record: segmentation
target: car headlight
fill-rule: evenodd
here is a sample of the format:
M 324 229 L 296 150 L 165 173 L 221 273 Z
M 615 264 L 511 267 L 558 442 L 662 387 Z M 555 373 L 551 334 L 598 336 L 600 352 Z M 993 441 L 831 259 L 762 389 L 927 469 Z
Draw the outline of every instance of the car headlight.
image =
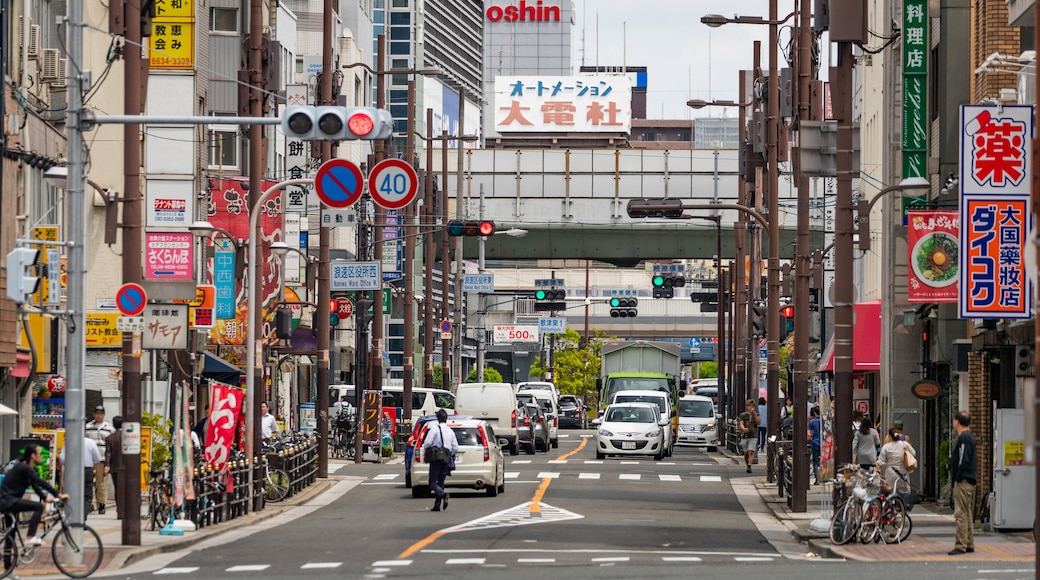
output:
M 615 434 L 605 429 L 601 428 L 598 430 L 598 434 L 607 437 L 611 437 Z
M 661 435 L 661 430 L 659 429 L 654 429 L 650 431 L 649 431 L 644 435 L 649 438 L 657 437 Z
M 715 428 L 715 423 L 709 423 L 705 425 L 705 429 L 711 429 Z

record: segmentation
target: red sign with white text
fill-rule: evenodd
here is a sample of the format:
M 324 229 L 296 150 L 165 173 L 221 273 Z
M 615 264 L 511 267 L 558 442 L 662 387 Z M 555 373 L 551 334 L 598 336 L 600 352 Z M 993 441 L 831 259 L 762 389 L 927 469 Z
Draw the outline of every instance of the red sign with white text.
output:
M 236 423 L 243 400 L 243 391 L 238 388 L 218 383 L 212 383 L 211 392 L 210 411 L 207 422 L 205 457 L 207 464 L 218 470 L 222 469 L 229 460 L 232 444 L 234 440 Z
M 956 303 L 958 298 L 959 248 L 958 236 L 960 223 L 959 211 L 911 211 L 907 213 L 908 235 L 908 301 L 912 303 Z
M 960 318 L 1029 318 L 1031 314 L 1032 292 L 1026 270 L 1032 266 L 1025 263 L 1025 244 L 1030 243 L 1029 236 L 1031 215 L 1028 195 L 997 196 L 993 195 L 961 195 L 961 248 L 964 266 L 960 276 L 961 293 L 959 303 Z

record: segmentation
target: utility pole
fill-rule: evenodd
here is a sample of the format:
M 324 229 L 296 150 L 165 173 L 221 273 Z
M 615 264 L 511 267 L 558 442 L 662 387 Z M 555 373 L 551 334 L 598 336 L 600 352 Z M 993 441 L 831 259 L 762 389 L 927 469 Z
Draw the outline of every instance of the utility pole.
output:
M 254 369 L 252 398 L 247 401 L 247 440 L 246 453 L 250 468 L 250 488 L 252 509 L 258 511 L 263 508 L 264 494 L 256 492 L 262 488 L 257 463 L 257 447 L 261 439 L 260 410 L 265 394 L 263 378 L 263 365 L 255 365 Z M 249 48 L 248 63 L 250 116 L 263 117 L 262 38 L 263 14 L 262 0 L 250 0 L 249 29 Z M 262 181 L 265 171 L 263 151 L 263 126 L 253 124 L 249 126 L 249 153 L 250 215 L 262 211 L 259 202 L 263 189 Z M 255 327 L 256 352 L 262 355 L 264 342 L 262 305 L 249 314 L 252 318 L 249 323 Z M 263 286 L 262 268 L 254 268 L 254 279 L 247 281 L 259 291 Z M 328 247 L 323 246 L 325 260 L 319 268 L 319 280 L 327 270 Z M 256 229 L 249 233 L 258 240 L 262 239 L 262 223 L 257 219 Z M 319 283 L 319 313 L 322 289 Z M 319 340 L 322 333 L 320 323 L 318 329 Z M 319 413 L 327 410 L 319 408 Z M 329 331 L 326 325 L 325 334 Z M 124 255 L 128 252 L 124 247 Z
M 369 359 L 371 371 L 369 379 L 371 390 L 381 390 L 383 381 L 382 358 L 382 347 L 384 320 L 382 283 L 380 289 L 374 293 L 373 302 L 372 341 L 372 352 Z M 377 36 L 377 58 L 375 75 L 377 80 L 376 107 L 382 110 L 386 108 L 385 95 L 385 82 L 386 42 L 385 35 L 381 34 Z M 374 245 L 372 255 L 374 260 L 382 263 L 382 250 L 383 246 L 382 235 L 387 219 L 386 209 L 375 203 L 373 226 Z M 377 164 L 386 158 L 386 141 L 381 139 L 374 142 L 375 150 L 375 163 Z
M 318 354 L 316 378 L 317 390 L 316 412 L 318 439 L 321 443 L 328 441 L 329 431 L 328 422 L 330 370 L 330 317 L 329 306 L 331 298 L 330 285 L 330 255 L 331 233 L 330 228 L 320 224 L 319 233 L 318 296 L 317 301 L 316 347 Z M 332 45 L 334 0 L 324 0 L 322 35 L 322 64 L 320 94 L 320 105 L 333 105 L 333 49 Z M 321 478 L 328 478 L 328 445 L 319 444 L 317 474 Z M 322 164 L 332 158 L 332 142 L 321 142 L 320 150 Z
M 735 263 L 738 271 L 734 271 L 731 279 L 734 284 L 734 332 L 730 334 L 734 347 L 734 365 L 733 383 L 723 402 L 727 409 L 726 416 L 732 419 L 736 414 L 738 394 L 746 392 L 747 345 L 746 340 L 748 334 L 746 326 L 747 314 L 747 305 L 745 248 L 747 225 L 747 215 L 741 212 L 734 227 L 736 252 Z M 741 106 L 738 115 L 738 129 L 742 148 L 748 139 L 746 107 Z M 738 175 L 738 204 L 748 206 L 747 179 L 742 168 Z M 748 93 L 747 75 L 741 70 L 739 81 L 740 99 L 744 99 Z M 745 154 L 745 168 L 751 165 L 748 160 L 749 155 Z M 757 54 L 759 44 L 756 40 L 755 45 Z M 745 146 L 745 152 L 749 154 L 750 148 Z
M 485 327 L 486 319 L 486 296 L 484 292 L 480 292 L 478 299 L 478 333 L 477 362 L 476 366 L 477 370 L 476 382 L 484 382 L 484 376 L 486 353 L 486 331 Z M 480 236 L 478 242 L 478 271 L 481 275 L 485 273 L 485 252 L 486 236 Z M 483 221 L 485 216 L 484 197 L 484 192 L 483 183 L 480 184 L 479 211 L 478 220 Z
M 143 278 L 141 258 L 143 232 L 141 181 L 141 125 L 136 123 L 124 125 L 124 185 L 122 249 L 122 273 L 124 283 L 140 283 Z M 125 2 L 126 41 L 123 50 L 125 67 L 124 92 L 124 114 L 139 115 L 143 113 L 142 83 L 147 82 L 141 50 L 142 16 L 139 3 Z M 140 352 L 135 357 L 133 334 L 124 332 L 122 346 L 122 414 L 125 423 L 141 422 L 141 365 Z M 127 545 L 140 545 L 140 494 L 131 491 L 140 489 L 140 455 L 127 455 L 124 459 L 125 476 L 123 518 L 121 522 L 122 544 Z M 68 408 L 67 416 L 78 422 L 84 413 Z M 75 426 L 66 424 L 68 433 L 83 431 Z M 80 465 L 71 454 L 67 461 L 72 465 Z M 81 149 L 74 151 L 70 142 L 70 155 L 80 155 Z M 80 94 L 70 86 L 70 93 L 75 92 L 78 98 Z M 82 6 L 80 1 L 76 0 L 73 4 Z M 83 451 L 74 447 L 69 450 Z M 79 473 L 83 470 L 69 470 Z
M 445 227 L 442 232 L 441 269 L 442 284 L 441 291 L 441 311 L 443 319 L 448 320 L 450 312 L 449 296 L 449 281 L 451 274 L 449 250 L 451 246 L 451 240 Z M 448 215 L 448 174 L 447 165 L 448 161 L 447 144 L 448 131 L 442 131 L 441 138 L 442 153 L 441 170 L 442 177 L 441 198 L 441 212 L 442 220 L 446 222 Z M 442 389 L 451 390 L 452 380 L 451 372 L 452 368 L 451 334 L 447 339 L 442 338 Z
M 779 397 L 779 298 L 780 292 L 779 269 L 779 225 L 780 215 L 778 197 L 779 181 L 778 150 L 780 143 L 778 51 L 778 0 L 770 0 L 770 39 L 767 127 L 768 175 L 767 185 L 768 189 L 769 236 L 767 310 L 767 415 L 778 418 L 781 401 Z M 778 425 L 771 421 L 767 427 L 767 435 L 778 435 Z
M 463 295 L 462 290 L 463 268 L 463 237 L 452 237 L 455 257 L 455 295 L 453 331 L 453 337 L 457 337 L 455 347 L 453 351 L 453 369 L 457 384 L 461 383 L 465 378 L 462 374 L 462 352 L 463 344 L 462 321 L 462 313 Z M 463 144 L 465 101 L 465 89 L 460 82 L 459 89 L 459 125 L 456 136 L 457 156 L 456 179 L 456 196 L 455 219 L 460 220 L 464 219 L 464 185 L 463 181 L 464 171 L 464 151 Z M 481 375 L 477 381 L 484 380 Z
M 424 254 L 424 300 L 423 304 L 424 314 L 423 351 L 424 363 L 424 377 L 423 386 L 430 389 L 434 385 L 433 364 L 434 345 L 433 286 L 434 277 L 433 273 L 436 257 L 432 227 L 424 236 L 423 248 Z M 426 154 L 425 193 L 423 200 L 423 214 L 426 218 L 420 221 L 431 227 L 435 222 L 436 207 L 438 207 L 437 198 L 434 189 L 434 182 L 432 169 L 433 161 L 433 110 L 429 108 L 426 111 L 426 120 L 425 127 L 427 138 L 425 145 Z
M 852 86 L 853 54 L 851 41 L 838 42 L 838 62 L 831 70 L 833 107 L 837 123 L 837 152 L 836 161 L 837 175 L 835 239 L 834 362 L 834 465 L 843 465 L 852 461 L 852 385 L 853 261 L 852 157 L 853 153 L 852 118 Z
M 403 382 L 403 402 L 402 419 L 406 433 L 411 433 L 412 405 L 412 395 L 414 383 L 415 315 L 414 300 L 414 265 L 416 240 L 415 215 L 416 202 L 407 205 L 404 209 L 405 236 L 404 245 L 404 284 L 405 288 L 403 309 L 404 325 Z M 408 164 L 415 166 L 415 79 L 410 77 L 407 84 L 408 98 L 407 129 L 405 158 Z M 431 192 L 427 188 L 424 193 L 428 197 Z

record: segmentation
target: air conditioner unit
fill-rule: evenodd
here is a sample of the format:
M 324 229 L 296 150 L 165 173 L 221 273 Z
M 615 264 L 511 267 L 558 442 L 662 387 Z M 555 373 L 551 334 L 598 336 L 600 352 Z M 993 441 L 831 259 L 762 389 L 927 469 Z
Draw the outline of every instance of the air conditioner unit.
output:
M 68 58 L 60 58 L 58 64 L 58 76 L 56 80 L 52 82 L 51 87 L 52 90 L 59 89 L 63 89 L 67 88 Z
M 47 48 L 42 50 L 42 60 L 39 73 L 41 82 L 52 82 L 59 79 L 59 72 L 60 52 L 58 49 Z
M 24 35 L 25 33 L 22 24 L 24 18 L 20 15 L 19 20 L 18 32 L 19 46 L 28 52 L 26 54 L 29 59 L 38 59 L 40 50 L 40 26 L 30 22 L 29 31 L 29 41 L 26 45 Z

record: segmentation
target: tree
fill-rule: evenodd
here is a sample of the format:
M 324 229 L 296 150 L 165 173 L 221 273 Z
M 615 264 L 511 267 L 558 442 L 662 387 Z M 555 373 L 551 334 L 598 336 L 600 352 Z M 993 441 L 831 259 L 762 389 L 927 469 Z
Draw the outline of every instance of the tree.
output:
M 718 365 L 716 362 L 706 361 L 699 363 L 699 378 L 718 378 L 719 375 L 718 370 Z
M 436 388 L 443 388 L 443 382 L 442 377 L 443 369 L 441 365 L 435 365 L 433 369 L 433 381 Z
M 500 372 L 496 369 L 492 367 L 485 367 L 483 382 L 503 382 L 503 378 Z M 477 378 L 477 369 L 473 367 L 466 378 L 466 382 L 476 382 Z
M 596 379 L 600 373 L 600 355 L 604 333 L 596 332 L 585 347 L 581 347 L 581 337 L 577 331 L 568 328 L 565 334 L 555 336 L 556 344 L 552 380 L 562 394 L 573 394 L 583 397 L 596 394 Z M 544 377 L 547 370 L 540 358 L 536 358 L 530 369 L 530 377 Z

